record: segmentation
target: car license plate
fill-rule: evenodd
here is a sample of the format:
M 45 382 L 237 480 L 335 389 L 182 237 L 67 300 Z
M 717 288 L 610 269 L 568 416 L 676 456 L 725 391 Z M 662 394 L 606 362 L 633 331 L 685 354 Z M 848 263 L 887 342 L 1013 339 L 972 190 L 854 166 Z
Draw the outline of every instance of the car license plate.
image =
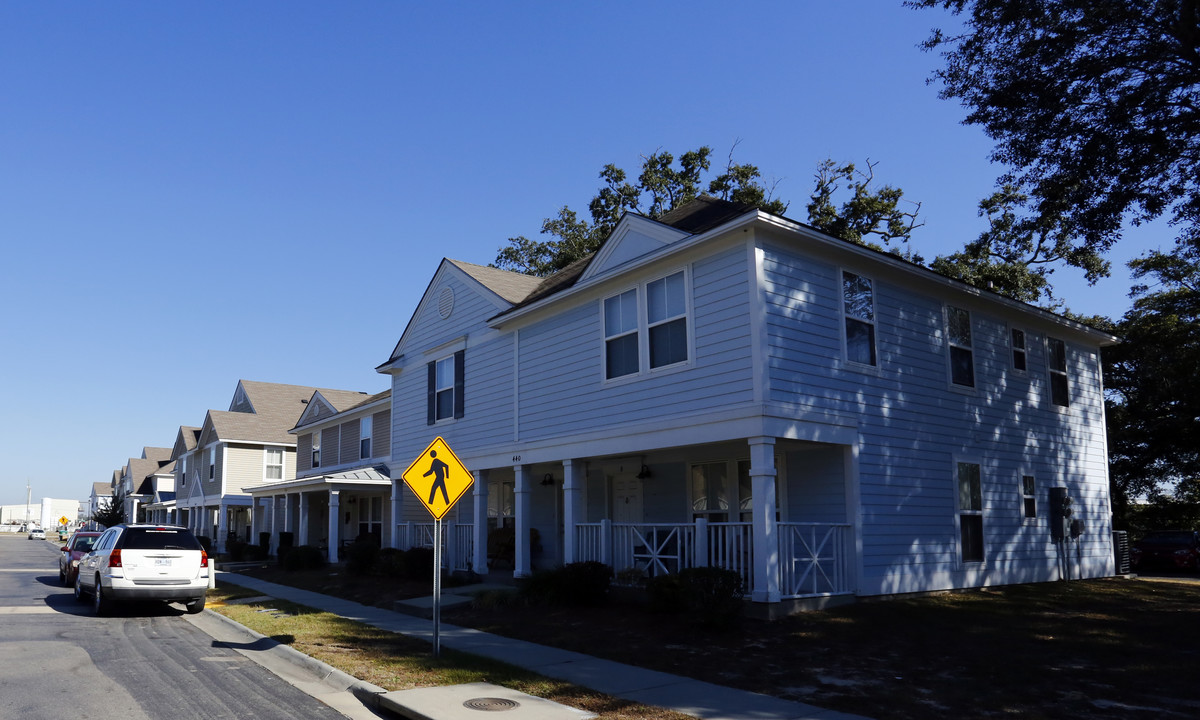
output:
M 156 567 L 169 567 L 171 564 L 171 559 L 167 558 L 156 558 L 154 563 Z

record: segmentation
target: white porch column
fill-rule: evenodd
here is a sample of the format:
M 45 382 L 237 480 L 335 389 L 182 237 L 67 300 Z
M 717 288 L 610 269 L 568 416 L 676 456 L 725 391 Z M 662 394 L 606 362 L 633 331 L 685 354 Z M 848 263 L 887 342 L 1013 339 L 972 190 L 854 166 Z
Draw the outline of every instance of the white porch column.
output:
M 268 554 L 274 554 L 278 548 L 277 538 L 276 505 L 277 500 L 275 495 L 271 495 L 268 499 L 268 518 L 266 523 L 267 529 L 265 531 L 269 533 L 268 550 Z
M 526 577 L 532 573 L 529 537 L 531 514 L 531 472 L 528 466 L 516 465 L 514 469 L 515 481 L 514 495 L 515 531 L 515 540 L 514 577 Z
M 751 591 L 751 599 L 755 602 L 778 602 L 780 598 L 780 563 L 778 547 L 778 530 L 776 520 L 776 508 L 774 452 L 775 439 L 771 437 L 753 437 L 748 439 L 751 459 L 750 475 L 752 498 L 752 522 L 754 585 Z
M 309 535 L 309 515 L 310 509 L 308 493 L 302 491 L 299 493 L 298 502 L 299 515 L 298 522 L 299 526 L 295 542 L 296 546 L 309 544 L 308 533 Z
M 390 498 L 391 514 L 391 519 L 387 542 L 389 547 L 398 549 L 403 547 L 399 533 L 399 524 L 402 512 L 403 480 L 399 478 L 393 478 L 391 482 L 391 494 Z
M 336 564 L 338 561 L 338 548 L 340 544 L 339 534 L 340 522 L 340 514 L 339 491 L 335 489 L 330 489 L 329 493 L 328 538 L 328 560 L 330 564 Z
M 214 545 L 218 550 L 218 552 L 225 552 L 227 543 L 225 539 L 231 526 L 229 518 L 229 507 L 223 502 L 219 502 L 214 525 Z
M 583 463 L 577 460 L 570 459 L 563 462 L 564 469 L 563 494 L 563 564 L 569 564 L 577 561 L 577 532 L 576 527 L 584 518 L 584 485 Z
M 250 514 L 250 538 L 249 542 L 255 546 L 258 542 L 258 534 L 261 524 L 258 517 L 259 513 L 260 498 L 251 495 Z
M 293 522 L 294 522 L 291 511 L 290 497 L 285 493 L 283 496 L 283 520 L 281 530 L 284 532 L 293 531 Z
M 473 502 L 473 538 L 474 552 L 471 561 L 473 571 L 481 575 L 486 575 L 488 571 L 487 560 L 488 511 L 489 479 L 489 470 L 483 469 L 474 471 Z

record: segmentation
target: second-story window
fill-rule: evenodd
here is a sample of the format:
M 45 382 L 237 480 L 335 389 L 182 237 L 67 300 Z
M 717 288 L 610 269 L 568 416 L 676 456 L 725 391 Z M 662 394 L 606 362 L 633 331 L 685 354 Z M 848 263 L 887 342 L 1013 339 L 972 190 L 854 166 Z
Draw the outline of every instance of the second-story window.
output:
M 972 343 L 971 320 L 969 311 L 952 306 L 947 306 L 946 311 L 947 333 L 949 344 L 949 355 L 951 375 L 951 381 L 956 385 L 967 387 L 975 387 Z
M 311 468 L 319 468 L 321 465 L 321 446 L 320 431 L 314 431 L 311 436 Z
M 1069 407 L 1069 388 L 1065 342 L 1055 338 L 1047 338 L 1048 364 L 1051 398 L 1053 404 L 1063 407 Z
M 185 487 L 187 479 L 187 456 L 185 454 L 179 458 L 179 466 L 180 485 Z
M 360 459 L 369 459 L 372 455 L 372 418 L 368 416 L 360 419 Z
M 277 448 L 269 447 L 265 449 L 265 468 L 264 477 L 268 480 L 281 480 L 283 476 L 284 453 L 282 448 Z
M 687 361 L 688 357 L 686 292 L 684 273 L 681 271 L 649 283 L 646 287 L 648 340 L 650 368 L 656 368 Z
M 610 379 L 638 373 L 639 367 L 637 289 L 632 289 L 604 300 L 605 354 L 606 378 Z
M 461 350 L 452 355 L 427 364 L 427 424 L 431 425 L 442 420 L 464 417 L 465 404 L 464 399 L 464 385 L 465 351 Z
M 848 272 L 843 272 L 843 304 L 845 320 L 845 337 L 847 360 L 853 362 L 876 366 L 875 329 L 872 283 L 870 279 Z
M 1014 370 L 1025 371 L 1027 368 L 1026 340 L 1024 331 L 1017 328 L 1010 328 L 1010 343 L 1012 355 L 1012 362 Z
M 215 478 L 215 462 L 216 450 L 215 446 L 209 448 L 208 459 L 208 477 L 210 480 Z
M 604 353 L 605 379 L 612 379 L 639 374 L 645 369 L 653 370 L 687 362 L 689 358 L 687 283 L 685 271 L 681 270 L 607 298 L 603 302 Z M 644 305 L 645 315 L 640 309 Z

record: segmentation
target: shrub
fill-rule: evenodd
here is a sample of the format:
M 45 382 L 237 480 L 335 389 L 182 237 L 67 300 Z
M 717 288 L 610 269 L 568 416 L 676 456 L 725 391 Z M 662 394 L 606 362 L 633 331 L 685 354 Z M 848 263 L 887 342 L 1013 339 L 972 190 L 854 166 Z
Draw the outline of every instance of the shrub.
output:
M 281 566 L 286 571 L 300 571 L 321 568 L 325 563 L 325 555 L 320 548 L 308 545 L 303 545 L 290 548 L 282 557 Z
M 473 608 L 487 611 L 500 609 L 514 605 L 517 601 L 517 593 L 510 589 L 495 589 L 491 590 L 481 591 L 473 595 L 471 604 Z
M 371 572 L 377 561 L 380 549 L 372 540 L 357 541 L 349 545 L 346 549 L 346 568 L 349 573 L 355 575 L 365 575 Z
M 686 610 L 683 584 L 678 574 L 665 574 L 648 578 L 645 583 L 648 599 L 648 606 L 651 612 L 666 614 L 681 614 Z
M 532 602 L 578 607 L 600 605 L 606 603 L 613 573 L 609 566 L 595 561 L 586 561 L 567 565 L 549 570 L 539 571 L 521 581 L 519 585 L 521 594 Z
M 380 576 L 402 578 L 407 578 L 407 565 L 405 552 L 395 548 L 381 548 L 378 554 L 375 565 L 375 573 Z
M 697 567 L 683 570 L 679 575 L 687 611 L 694 621 L 703 626 L 713 628 L 727 628 L 735 626 L 742 618 L 744 592 L 741 576 L 735 571 L 714 567 Z
M 233 562 L 239 562 L 244 560 L 248 553 L 249 546 L 243 542 L 234 540 L 227 542 L 226 549 L 229 560 Z
M 410 580 L 420 580 L 431 579 L 434 571 L 434 553 L 432 548 L 420 547 L 415 547 L 404 551 L 404 565 L 406 572 L 406 578 Z

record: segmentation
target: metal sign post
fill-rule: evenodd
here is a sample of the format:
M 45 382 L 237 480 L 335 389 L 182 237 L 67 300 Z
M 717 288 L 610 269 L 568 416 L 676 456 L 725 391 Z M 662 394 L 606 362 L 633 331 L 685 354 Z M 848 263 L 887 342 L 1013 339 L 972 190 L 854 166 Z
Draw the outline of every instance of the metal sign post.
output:
M 401 476 L 405 483 L 434 518 L 433 633 L 434 658 L 440 657 L 440 609 L 442 554 L 442 519 L 473 484 L 473 477 L 441 437 L 437 437 L 409 466 Z
M 432 620 L 433 624 L 433 654 L 435 658 L 440 658 L 440 618 L 441 582 L 442 544 L 441 540 L 442 530 L 442 523 L 441 519 L 435 519 L 434 527 L 433 596 Z

